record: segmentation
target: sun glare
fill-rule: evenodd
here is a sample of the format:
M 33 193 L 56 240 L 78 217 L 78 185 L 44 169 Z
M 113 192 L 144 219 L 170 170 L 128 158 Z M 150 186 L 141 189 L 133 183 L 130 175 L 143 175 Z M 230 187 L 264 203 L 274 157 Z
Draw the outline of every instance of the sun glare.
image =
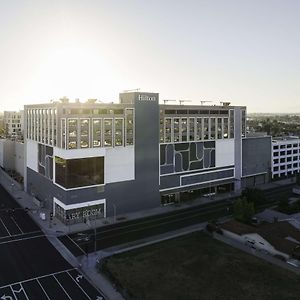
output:
M 66 47 L 64 46 L 60 47 L 58 46 L 49 51 L 46 58 L 39 67 L 36 76 L 35 85 L 38 80 L 38 85 L 34 89 L 38 95 L 52 95 L 55 97 L 60 97 L 65 95 L 69 97 L 79 98 L 86 97 L 97 97 L 102 95 L 106 95 L 108 91 L 115 90 L 116 86 L 119 86 L 118 75 L 114 74 L 113 67 L 101 54 L 93 50 L 78 46 Z

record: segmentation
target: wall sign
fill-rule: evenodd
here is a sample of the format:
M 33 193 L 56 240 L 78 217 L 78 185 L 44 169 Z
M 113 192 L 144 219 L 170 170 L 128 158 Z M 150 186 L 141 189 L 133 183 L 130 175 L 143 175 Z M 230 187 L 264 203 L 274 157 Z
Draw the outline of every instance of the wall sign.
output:
M 138 96 L 138 100 L 141 101 L 156 101 L 156 96 L 150 96 L 141 94 Z

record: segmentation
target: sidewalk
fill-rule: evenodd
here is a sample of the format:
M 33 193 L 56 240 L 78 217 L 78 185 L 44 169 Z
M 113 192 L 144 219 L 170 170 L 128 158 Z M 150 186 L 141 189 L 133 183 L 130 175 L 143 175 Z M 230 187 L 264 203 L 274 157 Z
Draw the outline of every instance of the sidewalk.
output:
M 34 202 L 34 198 L 23 190 L 20 184 L 15 181 L 10 177 L 0 168 L 0 182 L 4 187 L 19 204 L 23 208 L 28 208 L 32 217 L 44 232 L 46 234 L 58 236 L 82 231 L 87 230 L 92 228 L 106 226 L 110 224 L 119 223 L 130 220 L 161 214 L 192 207 L 207 203 L 211 203 L 239 196 L 239 194 L 233 192 L 226 194 L 216 195 L 209 197 L 202 197 L 179 204 L 163 206 L 147 210 L 124 214 L 117 216 L 116 223 L 114 217 L 108 217 L 105 219 L 94 220 L 90 221 L 90 225 L 84 223 L 68 225 L 63 224 L 62 222 L 54 217 L 54 219 L 50 224 L 50 209 L 38 207 Z M 40 213 L 44 213 L 47 219 L 43 221 L 40 217 Z
M 147 210 L 124 214 L 117 216 L 116 222 L 114 217 L 108 217 L 104 219 L 93 220 L 88 224 L 83 223 L 68 225 L 63 224 L 62 222 L 54 217 L 54 219 L 50 224 L 50 209 L 38 207 L 34 202 L 32 196 L 23 191 L 22 186 L 11 178 L 0 168 L 0 182 L 18 203 L 21 207 L 25 208 L 26 207 L 30 209 L 31 216 L 46 234 L 58 236 L 82 231 L 121 222 L 170 212 L 178 210 L 215 202 L 227 199 L 238 197 L 240 193 L 233 192 L 225 194 L 220 194 L 209 197 L 201 197 L 182 203 L 173 205 L 163 206 Z M 259 189 L 264 190 L 271 189 L 279 186 L 291 184 L 292 183 L 291 179 L 285 179 L 283 180 L 269 183 L 258 187 Z M 40 213 L 44 213 L 47 219 L 43 221 L 40 217 Z

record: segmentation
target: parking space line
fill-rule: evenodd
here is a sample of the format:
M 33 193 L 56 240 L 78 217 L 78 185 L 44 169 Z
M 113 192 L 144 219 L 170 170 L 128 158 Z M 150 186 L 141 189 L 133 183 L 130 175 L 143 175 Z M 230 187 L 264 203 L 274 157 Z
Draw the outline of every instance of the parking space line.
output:
M 1 218 L 0 216 L 0 220 L 7 232 L 8 232 L 9 236 L 11 236 L 11 235 L 8 229 Z
M 8 241 L 2 242 L 0 242 L 0 245 L 10 243 L 21 241 L 22 241 L 35 238 L 46 237 L 43 235 L 40 235 L 36 236 L 24 238 L 14 239 Z M 12 235 L 11 237 L 13 237 Z
M 19 283 L 20 287 L 20 288 L 19 290 L 15 290 L 12 286 L 12 284 L 10 287 L 12 291 L 15 298 L 18 299 L 18 295 L 17 297 L 16 293 L 19 294 L 22 292 L 26 298 L 28 300 L 29 300 L 29 299 L 21 283 Z
M 87 253 L 75 242 L 72 238 L 71 239 L 69 235 L 66 236 L 76 245 L 74 246 L 77 246 L 84 255 L 87 255 Z
M 48 295 L 47 293 L 40 282 L 38 278 L 36 279 L 35 279 L 38 283 L 42 290 L 46 296 L 48 300 L 51 300 Z
M 11 219 L 15 224 L 22 234 L 24 233 L 15 220 L 14 217 L 11 217 Z
M 54 278 L 59 285 L 70 300 L 72 300 L 72 299 L 62 285 L 56 277 L 55 275 L 51 276 L 54 277 Z
M 21 282 L 20 284 L 27 299 L 29 300 L 29 299 L 25 290 Z
M 35 230 L 37 231 L 26 232 L 18 234 L 15 234 L 11 235 L 11 237 L 15 237 L 27 235 L 38 233 L 42 233 L 42 231 L 40 230 Z M 0 242 L 2 239 L 6 239 L 9 237 L 7 236 L 3 236 L 5 237 L 0 237 Z
M 78 283 L 71 275 L 68 271 L 67 273 L 76 284 L 82 291 L 86 296 L 88 299 L 92 300 L 85 291 Z
M 69 269 L 68 269 L 52 273 L 40 276 L 33 278 L 27 279 L 22 281 L 16 282 L 2 286 L 0 286 L 0 288 L 3 288 L 8 287 L 12 285 L 28 282 L 34 280 L 36 280 L 52 276 L 58 274 L 71 271 L 73 270 L 77 270 L 77 268 L 71 268 Z

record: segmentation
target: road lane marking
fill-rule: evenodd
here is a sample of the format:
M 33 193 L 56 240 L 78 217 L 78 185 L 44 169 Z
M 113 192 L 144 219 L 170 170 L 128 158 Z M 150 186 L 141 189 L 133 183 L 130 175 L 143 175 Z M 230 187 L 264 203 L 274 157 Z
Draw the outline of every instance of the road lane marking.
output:
M 9 236 L 11 236 L 10 232 L 9 231 L 1 218 L 0 219 L 0 220 L 7 232 L 8 232 Z
M 22 234 L 23 233 L 11 235 L 11 237 L 25 236 L 38 233 L 42 233 L 42 231 L 40 230 L 35 230 L 37 231 L 27 232 L 26 232 Z M 0 242 L 2 239 L 6 239 L 10 237 L 8 236 L 3 236 L 5 237 L 0 237 Z
M 62 289 L 69 299 L 72 300 L 72 298 L 70 296 L 59 281 L 56 277 L 55 275 L 51 276 L 54 277 L 54 278 Z
M 12 300 L 14 299 L 10 296 L 6 296 L 5 293 L 0 299 L 3 300 Z
M 45 237 L 44 235 L 39 235 L 37 236 L 29 237 L 25 238 L 13 239 L 3 242 L 0 242 L 0 245 L 11 243 L 16 242 L 27 240 L 36 238 Z
M 27 300 L 29 300 L 26 293 L 25 292 L 22 285 L 21 286 L 21 282 L 20 284 L 19 282 L 20 288 L 19 290 L 15 290 L 12 286 L 12 284 L 10 287 L 12 291 L 15 298 L 18 299 L 18 295 L 17 297 L 16 293 L 19 294 L 20 294 L 22 291 Z
M 35 279 L 38 283 L 42 290 L 46 296 L 48 300 L 51 300 L 48 295 L 47 293 L 40 282 L 39 279 Z
M 9 284 L 8 284 L 4 286 L 0 286 L 0 290 L 2 288 L 9 287 L 13 285 L 24 283 L 31 281 L 40 279 L 48 277 L 59 274 L 67 272 L 74 270 L 77 270 L 77 268 L 71 268 L 69 269 L 68 269 L 52 273 L 36 277 L 22 281 L 16 282 Z
M 87 254 L 74 240 L 68 235 L 66 236 L 79 248 L 84 255 L 88 255 Z
M 77 281 L 78 280 L 74 280 L 74 279 L 70 273 L 68 271 L 67 273 L 78 287 L 79 287 L 86 296 L 88 299 L 92 300 L 88 295 L 85 290 L 81 287 Z
M 15 224 L 18 228 L 23 235 L 24 233 L 17 223 L 13 217 L 11 217 L 11 219 Z

